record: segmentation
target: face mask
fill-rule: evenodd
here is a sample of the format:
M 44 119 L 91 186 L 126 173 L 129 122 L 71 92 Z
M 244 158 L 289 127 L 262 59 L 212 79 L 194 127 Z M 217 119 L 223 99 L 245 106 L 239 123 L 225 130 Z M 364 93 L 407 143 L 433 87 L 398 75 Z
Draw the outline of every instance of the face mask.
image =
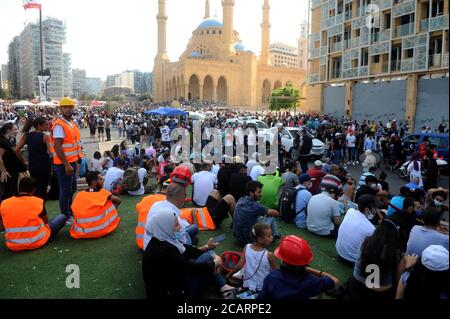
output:
M 379 189 L 378 188 L 376 184 L 372 184 L 370 187 L 375 190 Z
M 445 204 L 444 203 L 439 201 L 435 199 L 434 202 L 435 206 L 440 207 L 441 207 Z
M 181 237 L 181 232 L 176 232 L 173 236 L 172 238 L 177 241 L 179 241 Z

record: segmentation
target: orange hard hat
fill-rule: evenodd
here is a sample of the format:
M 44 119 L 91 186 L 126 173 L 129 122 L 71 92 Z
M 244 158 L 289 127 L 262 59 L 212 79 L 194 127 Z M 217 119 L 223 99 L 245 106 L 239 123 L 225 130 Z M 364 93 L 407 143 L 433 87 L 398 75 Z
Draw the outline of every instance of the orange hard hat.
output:
M 190 167 L 188 167 L 184 165 L 181 165 L 176 168 L 175 169 L 170 176 L 171 181 L 175 183 L 180 184 L 186 187 L 187 187 L 191 184 L 192 174 L 189 168 Z
M 284 262 L 290 265 L 299 266 L 306 266 L 310 264 L 313 259 L 313 255 L 310 247 L 307 241 L 299 237 L 290 235 L 282 239 L 279 246 L 275 251 L 274 255 Z

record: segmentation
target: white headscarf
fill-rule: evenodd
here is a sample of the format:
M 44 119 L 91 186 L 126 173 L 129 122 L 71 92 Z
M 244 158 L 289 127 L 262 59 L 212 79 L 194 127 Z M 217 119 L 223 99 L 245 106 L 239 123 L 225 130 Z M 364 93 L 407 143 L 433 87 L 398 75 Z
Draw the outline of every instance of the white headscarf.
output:
M 166 242 L 176 247 L 182 255 L 185 251 L 185 248 L 183 244 L 174 238 L 175 233 L 174 228 L 175 224 L 177 220 L 177 216 L 173 213 L 169 211 L 164 211 L 150 216 L 147 229 L 149 234 L 152 238 L 154 237 L 161 241 Z

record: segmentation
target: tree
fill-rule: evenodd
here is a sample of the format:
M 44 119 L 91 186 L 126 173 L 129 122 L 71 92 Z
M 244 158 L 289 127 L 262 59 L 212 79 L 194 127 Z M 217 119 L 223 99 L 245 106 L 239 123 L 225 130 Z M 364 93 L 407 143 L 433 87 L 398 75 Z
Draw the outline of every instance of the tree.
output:
M 1 88 L 0 89 L 0 99 L 4 99 L 8 98 L 8 96 L 7 91 Z
M 294 87 L 293 87 L 292 83 L 288 82 L 286 86 L 280 88 L 273 91 L 272 96 L 270 103 L 270 111 L 278 111 L 284 109 L 284 110 L 288 109 L 297 108 L 298 103 L 300 99 L 300 91 Z

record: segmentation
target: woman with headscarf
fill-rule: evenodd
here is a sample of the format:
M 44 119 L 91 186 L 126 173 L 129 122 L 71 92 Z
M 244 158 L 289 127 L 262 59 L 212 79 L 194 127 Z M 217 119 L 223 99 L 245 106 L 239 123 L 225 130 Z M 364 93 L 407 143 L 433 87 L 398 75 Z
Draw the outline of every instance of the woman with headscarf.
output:
M 180 227 L 177 216 L 169 211 L 155 214 L 150 216 L 146 226 L 146 230 L 152 238 L 151 239 L 144 253 L 142 264 L 143 275 L 148 299 L 169 299 L 182 300 L 187 299 L 191 300 L 200 298 L 204 288 L 209 284 L 213 284 L 219 288 L 224 298 L 228 298 L 234 294 L 234 288 L 225 284 L 225 280 L 218 274 L 222 264 L 221 258 L 216 255 L 211 251 L 219 245 L 210 239 L 208 244 L 199 249 L 192 246 L 186 246 L 177 240 L 177 235 L 180 231 Z
M 409 165 L 408 166 L 407 170 L 410 176 L 410 180 L 412 181 L 412 179 L 418 177 L 419 179 L 419 188 L 423 188 L 424 185 L 422 175 L 422 166 L 421 157 L 420 153 L 413 153 L 411 157 L 411 161 Z

